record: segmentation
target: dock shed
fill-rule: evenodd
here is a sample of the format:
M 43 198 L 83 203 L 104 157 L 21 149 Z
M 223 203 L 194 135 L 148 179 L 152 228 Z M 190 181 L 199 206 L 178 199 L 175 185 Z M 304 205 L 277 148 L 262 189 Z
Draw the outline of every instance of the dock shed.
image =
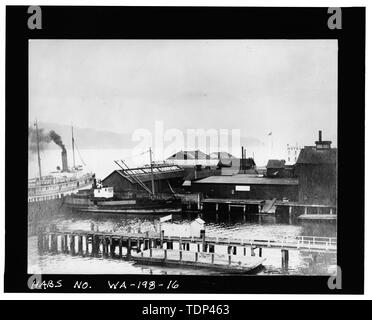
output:
M 103 187 L 113 187 L 115 193 L 128 193 L 132 192 L 138 194 L 144 192 L 143 188 L 139 184 L 136 180 L 135 177 L 142 181 L 151 190 L 151 169 L 149 165 L 145 167 L 134 168 L 123 170 L 115 170 L 102 180 Z M 174 165 L 153 165 L 153 170 L 155 189 L 156 193 L 172 193 L 177 188 L 181 187 L 184 180 L 185 171 L 181 167 Z
M 231 176 L 212 176 L 207 178 L 192 182 L 192 192 L 198 192 L 202 193 L 204 197 L 211 198 L 251 199 L 266 200 L 275 198 L 278 199 L 287 199 L 290 201 L 298 201 L 298 179 L 294 178 L 276 178 L 258 177 L 257 175 L 245 174 L 238 174 Z

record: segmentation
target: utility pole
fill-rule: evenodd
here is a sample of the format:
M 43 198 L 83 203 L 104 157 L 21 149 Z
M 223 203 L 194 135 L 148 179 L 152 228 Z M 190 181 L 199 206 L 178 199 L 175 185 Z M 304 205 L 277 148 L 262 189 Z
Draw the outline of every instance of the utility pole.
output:
M 37 147 L 38 161 L 39 173 L 39 177 L 41 181 L 42 174 L 41 169 L 41 160 L 40 156 L 39 139 L 39 134 L 37 120 L 35 120 L 35 124 L 34 124 L 36 128 Z
M 150 158 L 150 165 L 151 175 L 152 191 L 152 195 L 155 195 L 155 192 L 154 177 L 152 163 L 152 151 L 150 146 L 149 150 Z

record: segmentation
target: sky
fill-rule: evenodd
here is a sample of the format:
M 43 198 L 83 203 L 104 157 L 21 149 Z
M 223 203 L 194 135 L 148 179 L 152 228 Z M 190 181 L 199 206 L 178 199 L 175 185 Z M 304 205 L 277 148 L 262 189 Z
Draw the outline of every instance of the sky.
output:
M 323 139 L 332 140 L 334 147 L 337 143 L 337 40 L 29 40 L 29 119 L 71 125 L 78 127 L 132 134 L 137 129 L 144 128 L 153 132 L 157 121 L 161 121 L 166 129 L 176 128 L 184 132 L 188 129 L 240 129 L 240 135 L 268 147 L 274 143 L 278 148 L 291 144 L 312 145 L 317 138 L 319 130 L 323 130 Z M 273 132 L 269 139 L 268 132 Z

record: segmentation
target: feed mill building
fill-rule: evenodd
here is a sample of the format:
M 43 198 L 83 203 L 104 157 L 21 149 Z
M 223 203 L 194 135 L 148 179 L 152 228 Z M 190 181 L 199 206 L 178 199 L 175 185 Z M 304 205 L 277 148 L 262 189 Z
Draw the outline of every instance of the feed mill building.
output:
M 315 146 L 305 146 L 301 151 L 295 166 L 295 171 L 299 181 L 299 203 L 310 204 L 336 205 L 337 199 L 337 148 L 331 148 L 331 141 L 322 141 L 322 132 L 319 130 L 319 140 L 315 142 Z

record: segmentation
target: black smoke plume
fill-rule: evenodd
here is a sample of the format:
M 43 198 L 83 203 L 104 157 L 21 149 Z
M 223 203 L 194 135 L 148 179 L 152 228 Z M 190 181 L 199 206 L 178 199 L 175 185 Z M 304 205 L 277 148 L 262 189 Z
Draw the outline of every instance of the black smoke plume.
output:
M 28 131 L 29 149 L 32 153 L 38 152 L 37 151 L 37 133 L 36 128 L 29 127 Z M 39 149 L 42 150 L 45 148 L 46 144 L 48 144 L 51 140 L 49 133 L 45 133 L 43 129 L 38 129 Z
M 53 130 L 52 129 L 49 133 L 50 139 L 59 146 L 60 146 L 63 151 L 67 150 L 66 149 L 65 146 L 62 141 L 61 137 Z
M 61 137 L 53 130 L 47 133 L 44 132 L 44 129 L 40 128 L 36 132 L 36 128 L 29 127 L 28 134 L 29 146 L 29 150 L 33 153 L 37 152 L 37 138 L 40 140 L 39 141 L 39 149 L 42 150 L 44 149 L 46 145 L 52 141 L 58 145 L 62 150 L 65 150 L 65 146 L 62 141 Z M 37 136 L 37 132 L 38 134 L 38 138 Z

